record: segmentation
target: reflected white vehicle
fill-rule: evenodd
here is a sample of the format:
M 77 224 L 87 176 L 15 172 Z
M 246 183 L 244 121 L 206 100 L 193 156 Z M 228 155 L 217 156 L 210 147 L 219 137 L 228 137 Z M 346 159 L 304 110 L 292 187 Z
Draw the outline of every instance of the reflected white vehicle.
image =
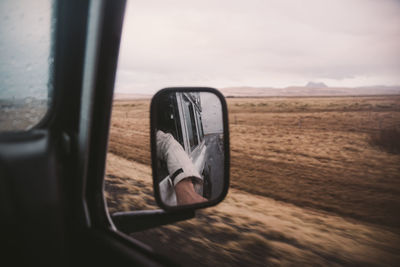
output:
M 178 92 L 172 93 L 160 103 L 157 128 L 165 133 L 169 133 L 180 143 L 199 173 L 202 177 L 203 183 L 198 183 L 194 184 L 196 192 L 206 198 L 211 198 L 210 165 L 207 164 L 207 149 L 204 132 L 202 114 L 202 106 L 199 92 L 187 92 L 189 93 Z M 160 161 L 158 165 L 158 180 L 160 184 L 171 183 L 168 173 L 164 164 Z

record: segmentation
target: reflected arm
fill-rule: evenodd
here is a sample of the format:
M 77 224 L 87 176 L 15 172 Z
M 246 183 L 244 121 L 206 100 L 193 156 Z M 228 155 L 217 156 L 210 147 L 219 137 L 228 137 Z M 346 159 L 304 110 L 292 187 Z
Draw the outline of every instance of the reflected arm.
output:
M 192 181 L 201 183 L 204 182 L 190 159 L 182 147 L 174 138 L 171 134 L 167 134 L 159 130 L 157 133 L 157 156 L 166 163 L 169 175 L 174 185 L 178 205 L 192 204 L 206 201 L 207 200 L 195 192 Z

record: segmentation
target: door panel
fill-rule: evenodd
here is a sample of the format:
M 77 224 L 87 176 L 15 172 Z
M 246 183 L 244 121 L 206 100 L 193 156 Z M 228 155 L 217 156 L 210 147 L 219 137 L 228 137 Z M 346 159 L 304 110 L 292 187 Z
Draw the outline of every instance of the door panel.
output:
M 7 238 L 3 239 L 14 250 L 9 250 L 19 254 L 12 261 L 19 260 L 23 261 L 27 259 L 37 262 L 48 263 L 55 259 L 64 259 L 64 238 L 62 230 L 63 216 L 60 182 L 58 178 L 56 164 L 57 160 L 54 143 L 46 130 L 36 130 L 25 133 L 3 134 L 0 138 L 0 214 L 6 215 L 0 221 L 1 225 L 0 230 Z M 43 257 L 43 251 L 47 252 L 49 257 Z

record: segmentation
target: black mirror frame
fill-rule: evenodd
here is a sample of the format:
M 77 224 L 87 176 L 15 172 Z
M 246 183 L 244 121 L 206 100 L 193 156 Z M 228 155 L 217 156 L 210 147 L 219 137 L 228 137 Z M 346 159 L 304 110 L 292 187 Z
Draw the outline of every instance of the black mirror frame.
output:
M 206 87 L 171 87 L 162 89 L 153 96 L 150 107 L 150 135 L 152 168 L 153 184 L 154 196 L 159 207 L 167 211 L 186 210 L 192 210 L 214 206 L 221 202 L 226 196 L 228 192 L 230 179 L 230 156 L 229 133 L 229 128 L 227 106 L 224 96 L 217 89 Z M 155 127 L 157 125 L 157 115 L 158 107 L 156 99 L 165 94 L 175 93 L 176 92 L 208 92 L 217 96 L 221 102 L 223 122 L 223 128 L 224 136 L 223 134 L 224 148 L 224 186 L 222 191 L 218 198 L 202 203 L 196 203 L 191 205 L 177 206 L 168 206 L 163 203 L 160 197 L 160 192 L 156 177 L 157 177 L 157 166 L 156 143 L 156 134 Z

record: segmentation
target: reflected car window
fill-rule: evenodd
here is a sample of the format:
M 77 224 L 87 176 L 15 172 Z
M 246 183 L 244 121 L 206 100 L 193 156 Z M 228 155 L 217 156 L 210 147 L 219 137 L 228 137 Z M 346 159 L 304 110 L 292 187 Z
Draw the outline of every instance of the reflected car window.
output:
M 185 118 L 187 126 L 187 129 L 190 146 L 190 147 L 192 151 L 196 145 L 197 147 L 198 143 L 197 134 L 195 122 L 194 117 L 194 113 L 192 105 L 190 101 L 185 97 L 184 98 L 184 102 Z

